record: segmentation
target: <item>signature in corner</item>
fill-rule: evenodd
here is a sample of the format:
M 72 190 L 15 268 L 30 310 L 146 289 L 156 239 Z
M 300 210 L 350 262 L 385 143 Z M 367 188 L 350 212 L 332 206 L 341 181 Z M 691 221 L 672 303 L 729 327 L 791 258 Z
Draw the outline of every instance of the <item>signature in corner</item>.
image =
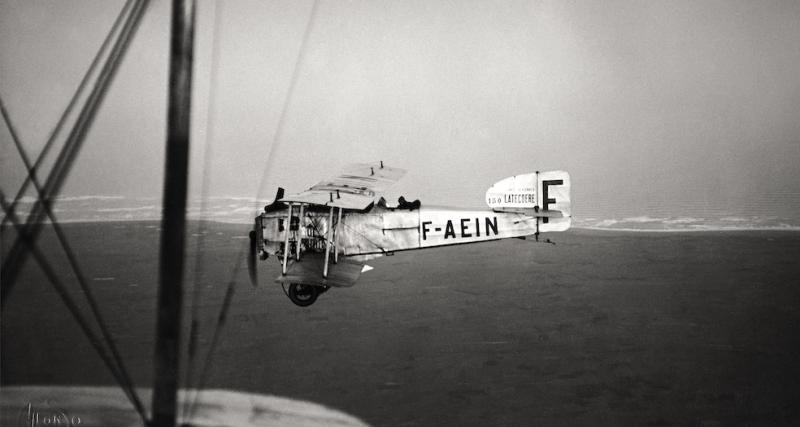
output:
M 69 413 L 62 408 L 56 408 L 45 405 L 41 407 L 34 406 L 30 401 L 20 409 L 17 419 L 17 427 L 55 426 L 61 426 L 70 427 L 82 425 L 82 420 L 80 416 L 67 414 Z

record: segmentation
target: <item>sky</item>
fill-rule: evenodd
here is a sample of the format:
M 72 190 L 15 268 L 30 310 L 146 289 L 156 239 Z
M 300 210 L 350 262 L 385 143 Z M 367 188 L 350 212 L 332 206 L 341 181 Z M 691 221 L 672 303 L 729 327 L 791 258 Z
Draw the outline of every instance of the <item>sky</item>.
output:
M 389 194 L 439 205 L 482 207 L 486 188 L 507 176 L 541 170 L 567 170 L 572 178 L 573 215 L 606 218 L 637 215 L 666 216 L 774 215 L 800 221 L 800 1 L 783 1 L 342 1 L 320 0 L 312 15 L 312 1 L 231 1 L 199 1 L 196 32 L 190 197 L 227 196 L 271 198 L 279 184 L 291 192 L 302 191 L 351 162 L 381 161 L 409 172 Z M 169 1 L 155 0 L 150 7 L 67 180 L 62 194 L 160 197 L 163 183 L 169 16 Z M 31 157 L 39 152 L 124 1 L 0 1 L 0 94 Z M 0 130 L 2 191 L 14 194 L 24 172 L 6 129 Z M 284 113 L 282 132 L 275 132 Z M 300 52 L 309 22 L 307 43 Z

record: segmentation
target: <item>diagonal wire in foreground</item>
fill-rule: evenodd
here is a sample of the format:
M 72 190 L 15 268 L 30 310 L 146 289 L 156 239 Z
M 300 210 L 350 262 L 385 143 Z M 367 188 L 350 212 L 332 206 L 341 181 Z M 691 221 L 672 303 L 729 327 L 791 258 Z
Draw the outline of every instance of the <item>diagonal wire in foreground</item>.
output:
M 36 201 L 23 228 L 24 232 L 17 236 L 3 264 L 2 271 L 2 281 L 0 288 L 0 304 L 5 304 L 15 283 L 15 279 L 24 264 L 27 253 L 27 246 L 21 240 L 23 235 L 34 243 L 43 226 L 44 206 L 51 204 L 51 199 L 57 195 L 67 176 L 78 153 L 122 59 L 140 23 L 150 0 L 137 0 L 128 16 L 87 100 L 55 163 L 42 188 L 44 196 Z
M 146 415 L 140 401 L 134 392 L 126 387 L 125 382 L 106 352 L 101 340 L 97 337 L 87 321 L 54 270 L 46 260 L 44 256 L 24 230 L 14 214 L 9 211 L 10 206 L 6 201 L 4 192 L 0 189 L 0 204 L 9 217 L 12 224 L 16 229 L 22 242 L 27 245 L 29 250 L 32 254 L 72 315 L 102 360 L 110 371 L 134 406 L 145 424 L 147 422 Z
M 217 345 L 218 345 L 222 330 L 226 322 L 230 304 L 235 293 L 236 283 L 244 256 L 249 248 L 249 244 L 245 244 L 240 250 L 237 255 L 237 260 L 228 283 L 225 296 L 217 318 L 217 322 L 212 337 L 200 374 L 197 387 L 194 392 L 194 394 L 189 411 L 190 416 L 196 408 L 197 400 L 199 396 L 199 391 L 204 388 L 207 380 L 210 366 Z
M 49 218 L 58 239 L 68 259 L 70 265 L 88 302 L 91 311 L 100 329 L 102 335 L 111 353 L 119 379 L 123 381 L 119 384 L 129 396 L 136 410 L 140 415 L 144 416 L 145 410 L 135 391 L 135 388 L 122 360 L 121 356 L 102 316 L 91 289 L 87 283 L 86 278 L 68 241 L 49 204 L 45 204 L 46 213 Z M 0 111 L 11 135 L 13 141 L 26 168 L 31 183 L 33 184 L 39 198 L 43 197 L 42 190 L 33 168 L 15 129 L 1 97 L 0 98 Z M 8 205 L 9 217 L 15 216 Z
M 94 57 L 68 104 L 49 136 L 43 148 L 39 154 L 32 167 L 34 171 L 38 170 L 55 141 L 61 129 L 68 118 L 89 81 L 90 77 L 94 72 L 118 29 L 134 0 L 127 0 L 119 14 L 116 18 L 111 28 Z M 10 206 L 9 211 L 14 213 L 20 200 L 31 181 L 30 173 L 25 179 L 17 192 Z M 5 225 L 9 217 L 8 215 L 3 217 L 1 225 Z
M 201 294 L 201 279 L 205 263 L 204 254 L 205 240 L 207 228 L 204 217 L 208 209 L 208 197 L 210 181 L 208 177 L 212 168 L 212 142 L 214 138 L 214 121 L 216 110 L 217 76 L 219 64 L 220 46 L 220 36 L 219 31 L 222 15 L 223 2 L 214 2 L 213 11 L 212 43 L 211 50 L 211 66 L 209 75 L 208 98 L 206 113 L 206 129 L 203 159 L 203 176 L 201 186 L 201 194 L 200 221 L 198 226 L 193 272 L 189 339 L 187 353 L 187 367 L 184 379 L 184 389 L 188 389 L 193 386 L 195 360 L 200 323 L 198 319 Z M 188 416 L 190 401 L 187 394 L 180 411 L 184 416 Z
M 275 150 L 281 138 L 288 109 L 299 78 L 300 67 L 304 61 L 305 53 L 318 9 L 319 0 L 314 0 L 310 10 L 309 16 L 298 53 L 293 72 L 283 105 L 276 129 L 273 135 L 272 142 L 267 158 L 267 163 L 263 171 L 256 195 L 256 204 L 265 184 L 267 173 L 271 167 Z M 204 388 L 207 380 L 210 364 L 219 341 L 221 330 L 226 321 L 229 307 L 235 292 L 236 280 L 241 268 L 242 260 L 249 248 L 249 244 L 245 244 L 239 252 L 236 259 L 236 263 L 226 290 L 225 298 L 220 309 L 210 345 L 201 371 L 200 378 L 189 408 L 189 416 L 195 410 L 200 390 Z
M 267 173 L 271 168 L 274 157 L 273 155 L 282 138 L 285 121 L 292 97 L 299 79 L 299 73 L 301 65 L 303 64 L 308 43 L 318 9 L 319 0 L 314 0 L 310 11 L 309 16 L 298 53 L 291 78 L 289 87 L 287 91 L 277 125 L 273 135 L 271 147 L 268 153 L 265 165 L 256 195 L 256 199 L 260 196 L 266 183 Z

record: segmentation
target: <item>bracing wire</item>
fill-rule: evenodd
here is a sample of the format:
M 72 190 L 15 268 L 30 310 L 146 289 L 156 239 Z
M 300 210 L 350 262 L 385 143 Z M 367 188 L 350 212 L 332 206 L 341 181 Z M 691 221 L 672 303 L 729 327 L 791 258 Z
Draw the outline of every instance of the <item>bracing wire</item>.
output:
M 256 192 L 254 205 L 258 205 L 258 198 L 262 193 L 268 173 L 272 166 L 275 151 L 282 137 L 285 120 L 299 77 L 301 65 L 303 64 L 308 43 L 318 9 L 319 0 L 314 0 L 310 10 L 306 26 L 295 63 L 293 72 L 288 89 L 285 96 L 280 116 L 272 139 L 265 166 Z M 226 322 L 229 306 L 235 293 L 235 287 L 243 259 L 249 249 L 249 244 L 244 244 L 237 255 L 235 267 L 232 272 L 223 303 L 220 310 L 212 337 L 203 365 L 195 394 L 189 407 L 190 414 L 195 410 L 199 392 L 197 391 L 204 388 L 207 380 L 210 364 L 220 337 L 222 328 Z
M 56 272 L 49 264 L 34 242 L 25 232 L 14 213 L 9 210 L 10 206 L 6 201 L 4 192 L 0 188 L 0 204 L 22 240 L 41 267 L 48 279 L 55 289 L 93 347 L 112 375 L 122 388 L 126 395 L 131 401 L 142 420 L 146 424 L 147 420 L 145 411 L 134 391 L 125 386 L 126 382 L 106 352 L 102 342 L 95 334 L 89 324 L 81 313 L 79 308 L 72 298 Z
M 75 92 L 68 103 L 67 106 L 52 130 L 43 148 L 40 152 L 32 167 L 34 171 L 38 170 L 54 143 L 61 129 L 66 122 L 81 95 L 85 89 L 95 71 L 114 36 L 118 31 L 121 23 L 134 1 L 135 0 L 127 0 L 113 23 L 111 28 L 91 62 L 89 67 L 82 78 Z M 28 174 L 18 190 L 10 207 L 10 212 L 15 212 L 17 206 L 21 198 L 24 194 L 30 182 L 31 176 Z M 9 216 L 4 216 L 1 225 L 5 225 Z
M 256 198 L 260 197 L 266 184 L 266 178 L 274 160 L 274 153 L 282 139 L 284 127 L 288 110 L 299 78 L 301 66 L 304 61 L 308 43 L 315 18 L 317 13 L 319 0 L 314 0 L 311 8 L 306 26 L 295 63 L 288 90 L 287 91 L 276 128 L 272 138 L 272 143 L 266 159 L 266 164 L 256 194 Z
M 43 226 L 42 220 L 44 216 L 43 209 L 59 191 L 79 151 L 121 61 L 140 23 L 150 0 L 137 0 L 128 16 L 88 97 L 54 165 L 43 186 L 44 199 L 38 199 L 32 208 L 29 216 L 23 228 L 25 237 L 35 242 Z M 15 278 L 24 263 L 27 252 L 21 233 L 15 240 L 3 264 L 0 304 L 5 304 L 15 282 Z
M 68 259 L 70 265 L 86 298 L 92 313 L 109 348 L 115 365 L 113 367 L 118 372 L 115 376 L 122 380 L 120 385 L 128 396 L 138 413 L 144 418 L 145 410 L 135 391 L 133 383 L 127 371 L 111 334 L 100 312 L 99 307 L 87 282 L 86 278 L 68 241 L 50 206 L 46 204 L 45 209 L 58 239 Z M 0 111 L 6 124 L 13 141 L 26 168 L 31 181 L 39 198 L 44 197 L 34 169 L 14 127 L 3 101 L 0 96 Z M 9 211 L 9 216 L 14 216 L 13 212 Z
M 217 78 L 219 62 L 221 36 L 219 32 L 222 14 L 222 2 L 214 2 L 213 15 L 212 39 L 209 80 L 209 87 L 206 114 L 206 128 L 200 202 L 200 214 L 195 251 L 192 285 L 192 296 L 190 308 L 190 328 L 187 355 L 187 368 L 184 380 L 184 389 L 192 388 L 199 329 L 198 313 L 202 290 L 201 281 L 203 271 L 205 264 L 204 251 L 207 228 L 204 218 L 208 208 L 207 198 L 208 200 L 211 170 L 212 144 L 215 134 L 215 130 Z M 187 394 L 182 407 L 182 414 L 188 417 L 189 404 L 190 400 Z
M 231 278 L 226 289 L 226 293 L 224 299 L 217 317 L 217 321 L 212 336 L 206 356 L 204 359 L 196 389 L 189 409 L 189 415 L 193 415 L 199 395 L 199 391 L 204 388 L 207 380 L 211 364 L 210 363 L 213 358 L 224 325 L 227 320 L 227 316 L 231 301 L 235 293 L 236 282 L 241 268 L 242 260 L 246 254 L 246 252 L 249 248 L 249 244 L 245 244 L 240 250 L 237 255 L 237 261 L 231 274 Z
M 342 222 L 342 226 L 347 229 L 354 233 L 359 235 L 362 238 L 372 244 L 376 248 L 385 253 L 386 252 L 385 248 L 379 245 L 373 241 L 368 238 L 367 236 L 356 229 Z

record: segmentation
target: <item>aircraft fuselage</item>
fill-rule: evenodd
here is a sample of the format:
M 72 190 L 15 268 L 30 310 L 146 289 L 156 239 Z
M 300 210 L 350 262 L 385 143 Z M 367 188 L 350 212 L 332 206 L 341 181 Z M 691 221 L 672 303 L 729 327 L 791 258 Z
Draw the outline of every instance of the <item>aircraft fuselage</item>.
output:
M 328 208 L 321 207 L 303 212 L 303 219 L 299 218 L 299 207 L 294 207 L 291 221 L 288 217 L 288 208 L 262 214 L 258 219 L 261 228 L 264 248 L 268 253 L 279 253 L 288 233 L 290 242 L 302 241 L 304 250 L 324 243 L 331 217 L 334 225 L 333 239 L 339 254 L 344 256 L 377 255 L 398 251 L 477 242 L 532 235 L 537 232 L 537 220 L 522 213 L 485 210 L 468 210 L 439 207 L 421 207 L 415 210 L 376 207 L 365 212 L 344 210 L 338 224 L 338 212 L 331 216 Z

